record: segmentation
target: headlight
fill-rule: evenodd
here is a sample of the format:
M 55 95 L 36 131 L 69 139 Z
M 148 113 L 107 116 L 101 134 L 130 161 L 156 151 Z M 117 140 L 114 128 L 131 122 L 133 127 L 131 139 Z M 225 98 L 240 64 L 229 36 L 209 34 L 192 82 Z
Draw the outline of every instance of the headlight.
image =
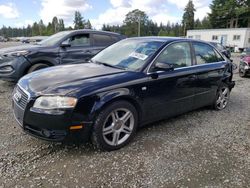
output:
M 9 56 L 15 56 L 19 57 L 20 56 L 26 55 L 30 52 L 26 50 L 22 50 L 20 51 L 16 51 L 7 53 L 6 55 Z
M 54 96 L 44 96 L 37 98 L 33 106 L 33 108 L 49 110 L 60 109 L 67 109 L 74 108 L 77 102 L 77 99 L 72 97 Z

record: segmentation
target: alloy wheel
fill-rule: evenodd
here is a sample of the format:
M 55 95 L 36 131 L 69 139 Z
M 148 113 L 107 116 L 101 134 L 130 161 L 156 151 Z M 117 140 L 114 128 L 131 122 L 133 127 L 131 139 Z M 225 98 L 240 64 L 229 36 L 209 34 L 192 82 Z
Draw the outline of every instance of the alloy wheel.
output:
M 112 146 L 116 146 L 122 144 L 129 138 L 133 131 L 135 124 L 135 119 L 133 113 L 129 110 L 125 108 L 121 108 L 119 109 L 113 110 L 107 117 L 103 125 L 102 134 L 104 139 L 106 143 Z
M 220 88 L 218 95 L 218 97 L 216 103 L 216 107 L 220 110 L 224 109 L 227 105 L 229 100 L 230 92 L 228 87 L 224 87 Z

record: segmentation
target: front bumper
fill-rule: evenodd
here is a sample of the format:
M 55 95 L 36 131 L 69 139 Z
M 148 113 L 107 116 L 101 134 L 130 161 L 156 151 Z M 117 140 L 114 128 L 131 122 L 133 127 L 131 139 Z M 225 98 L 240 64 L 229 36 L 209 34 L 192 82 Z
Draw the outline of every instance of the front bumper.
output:
M 14 115 L 16 120 L 23 130 L 25 132 L 37 138 L 43 139 L 43 140 L 59 142 L 66 140 L 76 139 L 84 142 L 88 141 L 91 133 L 92 127 L 92 122 L 88 122 L 84 121 L 74 120 L 74 112 L 71 110 L 65 111 L 65 113 L 60 115 L 55 115 L 45 114 L 34 112 L 30 110 L 35 101 L 30 98 L 27 99 L 27 103 L 18 100 L 14 97 L 17 89 L 15 89 L 13 95 L 13 100 L 12 100 Z M 74 126 L 75 125 L 83 125 L 83 128 L 78 130 L 70 130 L 70 126 Z
M 0 79 L 8 81 L 12 81 L 16 82 L 17 81 L 22 77 L 26 69 L 30 66 L 30 62 L 23 56 L 17 57 L 8 57 L 0 56 Z M 8 68 L 6 71 L 6 67 Z

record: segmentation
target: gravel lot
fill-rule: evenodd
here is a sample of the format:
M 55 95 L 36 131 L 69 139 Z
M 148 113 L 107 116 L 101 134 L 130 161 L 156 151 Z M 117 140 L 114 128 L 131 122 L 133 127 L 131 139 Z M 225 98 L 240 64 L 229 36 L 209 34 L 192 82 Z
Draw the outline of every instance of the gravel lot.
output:
M 68 144 L 52 143 L 36 139 L 23 133 L 15 121 L 11 109 L 11 93 L 14 85 L 7 82 L 0 81 L 0 180 L 0 188 L 5 187 L 124 187 L 241 187 L 250 187 L 250 78 L 241 78 L 235 73 L 236 86 L 231 93 L 231 102 L 225 110 L 218 112 L 206 108 L 198 110 L 167 120 L 158 122 L 139 130 L 133 142 L 126 147 L 114 152 L 99 152 L 90 144 L 76 146 Z M 237 56 L 234 61 L 237 62 Z

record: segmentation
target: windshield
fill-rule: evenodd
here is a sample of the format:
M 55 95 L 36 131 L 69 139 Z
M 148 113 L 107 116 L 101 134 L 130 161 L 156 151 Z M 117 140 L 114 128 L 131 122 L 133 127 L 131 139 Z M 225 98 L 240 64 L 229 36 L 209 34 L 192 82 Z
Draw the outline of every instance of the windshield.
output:
M 62 31 L 64 32 L 60 32 L 53 35 L 44 40 L 43 40 L 37 44 L 44 46 L 52 46 L 56 44 L 57 43 L 68 34 L 71 32 L 69 31 Z
M 154 41 L 142 39 L 127 39 L 119 42 L 105 49 L 99 53 L 93 58 L 92 57 L 92 61 L 97 63 L 101 63 L 119 68 L 133 70 L 138 70 L 142 68 L 143 67 L 150 57 L 152 57 L 155 53 L 164 43 L 159 41 Z

